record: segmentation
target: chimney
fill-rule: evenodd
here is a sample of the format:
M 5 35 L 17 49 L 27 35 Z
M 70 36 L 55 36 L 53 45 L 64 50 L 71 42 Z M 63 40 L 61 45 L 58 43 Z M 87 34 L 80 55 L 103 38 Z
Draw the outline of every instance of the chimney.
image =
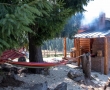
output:
M 99 29 L 104 29 L 105 25 L 105 13 L 102 12 L 99 16 Z

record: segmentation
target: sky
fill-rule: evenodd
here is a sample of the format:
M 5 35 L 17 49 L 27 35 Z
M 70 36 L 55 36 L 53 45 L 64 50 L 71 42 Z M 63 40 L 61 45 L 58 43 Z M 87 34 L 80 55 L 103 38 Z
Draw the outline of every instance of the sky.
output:
M 101 12 L 104 12 L 106 17 L 109 18 L 110 18 L 110 0 L 93 0 L 95 1 L 90 1 L 87 6 L 84 7 L 86 11 L 84 14 L 85 18 L 82 22 L 83 24 L 87 24 L 91 22 L 94 18 L 98 17 Z

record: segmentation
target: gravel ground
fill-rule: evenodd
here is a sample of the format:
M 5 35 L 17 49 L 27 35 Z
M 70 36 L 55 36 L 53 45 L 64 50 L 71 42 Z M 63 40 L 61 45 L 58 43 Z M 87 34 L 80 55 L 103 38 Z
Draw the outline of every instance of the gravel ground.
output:
M 24 84 L 20 87 L 9 87 L 2 89 L 0 89 L 1 90 L 29 90 L 31 89 L 25 87 L 29 87 L 35 85 L 33 84 L 44 83 L 46 81 L 48 83 L 48 87 L 52 89 L 53 89 L 59 84 L 63 82 L 67 83 L 67 90 L 86 90 L 82 88 L 81 85 L 80 85 L 74 81 L 70 79 L 67 77 L 67 73 L 71 70 L 81 70 L 76 68 L 77 67 L 75 63 L 72 64 L 63 65 L 59 66 L 50 68 L 50 75 L 45 76 L 40 74 L 27 74 L 26 77 L 21 77 L 23 76 L 16 75 L 16 79 L 20 80 L 25 82 L 25 84 Z M 103 86 L 107 80 L 109 76 L 110 75 L 104 75 L 96 72 L 92 72 L 92 76 L 96 79 L 94 80 L 93 81 L 93 82 L 100 85 L 101 86 Z M 55 61 L 53 62 L 59 61 L 62 59 L 60 58 L 44 58 L 44 61 L 52 62 Z

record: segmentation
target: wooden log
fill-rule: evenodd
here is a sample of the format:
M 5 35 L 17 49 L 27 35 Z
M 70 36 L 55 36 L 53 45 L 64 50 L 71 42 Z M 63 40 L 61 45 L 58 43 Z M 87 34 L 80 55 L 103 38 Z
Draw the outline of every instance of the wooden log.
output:
M 86 72 L 85 76 L 88 78 L 91 78 L 91 57 L 89 53 L 86 54 L 87 59 L 86 66 Z
M 77 39 L 77 56 L 80 56 L 80 39 Z M 78 58 L 78 66 L 80 66 L 80 58 Z
M 83 54 L 82 58 L 81 56 L 82 65 L 83 73 L 84 73 L 86 78 L 90 78 L 91 76 L 91 57 L 89 53 L 85 54 Z
M 76 39 L 74 39 L 74 46 L 76 49 L 75 54 L 75 58 L 77 55 L 77 48 L 76 43 Z
M 85 67 L 86 63 L 85 65 L 86 59 L 86 55 L 84 53 L 82 57 L 81 56 L 82 68 L 84 74 L 85 72 Z
M 66 58 L 66 38 L 64 38 L 64 58 Z
M 106 74 L 107 76 L 108 72 L 108 49 L 107 51 L 108 47 L 108 43 L 107 38 L 106 36 L 104 41 L 106 42 L 104 43 L 105 49 L 104 47 L 105 51 L 104 54 L 105 54 L 104 67 L 104 74 Z

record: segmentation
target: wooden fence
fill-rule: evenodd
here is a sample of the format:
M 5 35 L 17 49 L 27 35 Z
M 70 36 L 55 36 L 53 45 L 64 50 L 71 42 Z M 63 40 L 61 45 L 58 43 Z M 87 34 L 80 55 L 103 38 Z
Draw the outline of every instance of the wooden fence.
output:
M 63 51 L 59 51 L 55 50 L 52 51 L 48 50 L 42 50 L 42 53 L 43 57 L 63 57 L 64 56 L 63 53 L 64 55 Z M 70 56 L 70 52 L 67 52 L 67 56 Z

